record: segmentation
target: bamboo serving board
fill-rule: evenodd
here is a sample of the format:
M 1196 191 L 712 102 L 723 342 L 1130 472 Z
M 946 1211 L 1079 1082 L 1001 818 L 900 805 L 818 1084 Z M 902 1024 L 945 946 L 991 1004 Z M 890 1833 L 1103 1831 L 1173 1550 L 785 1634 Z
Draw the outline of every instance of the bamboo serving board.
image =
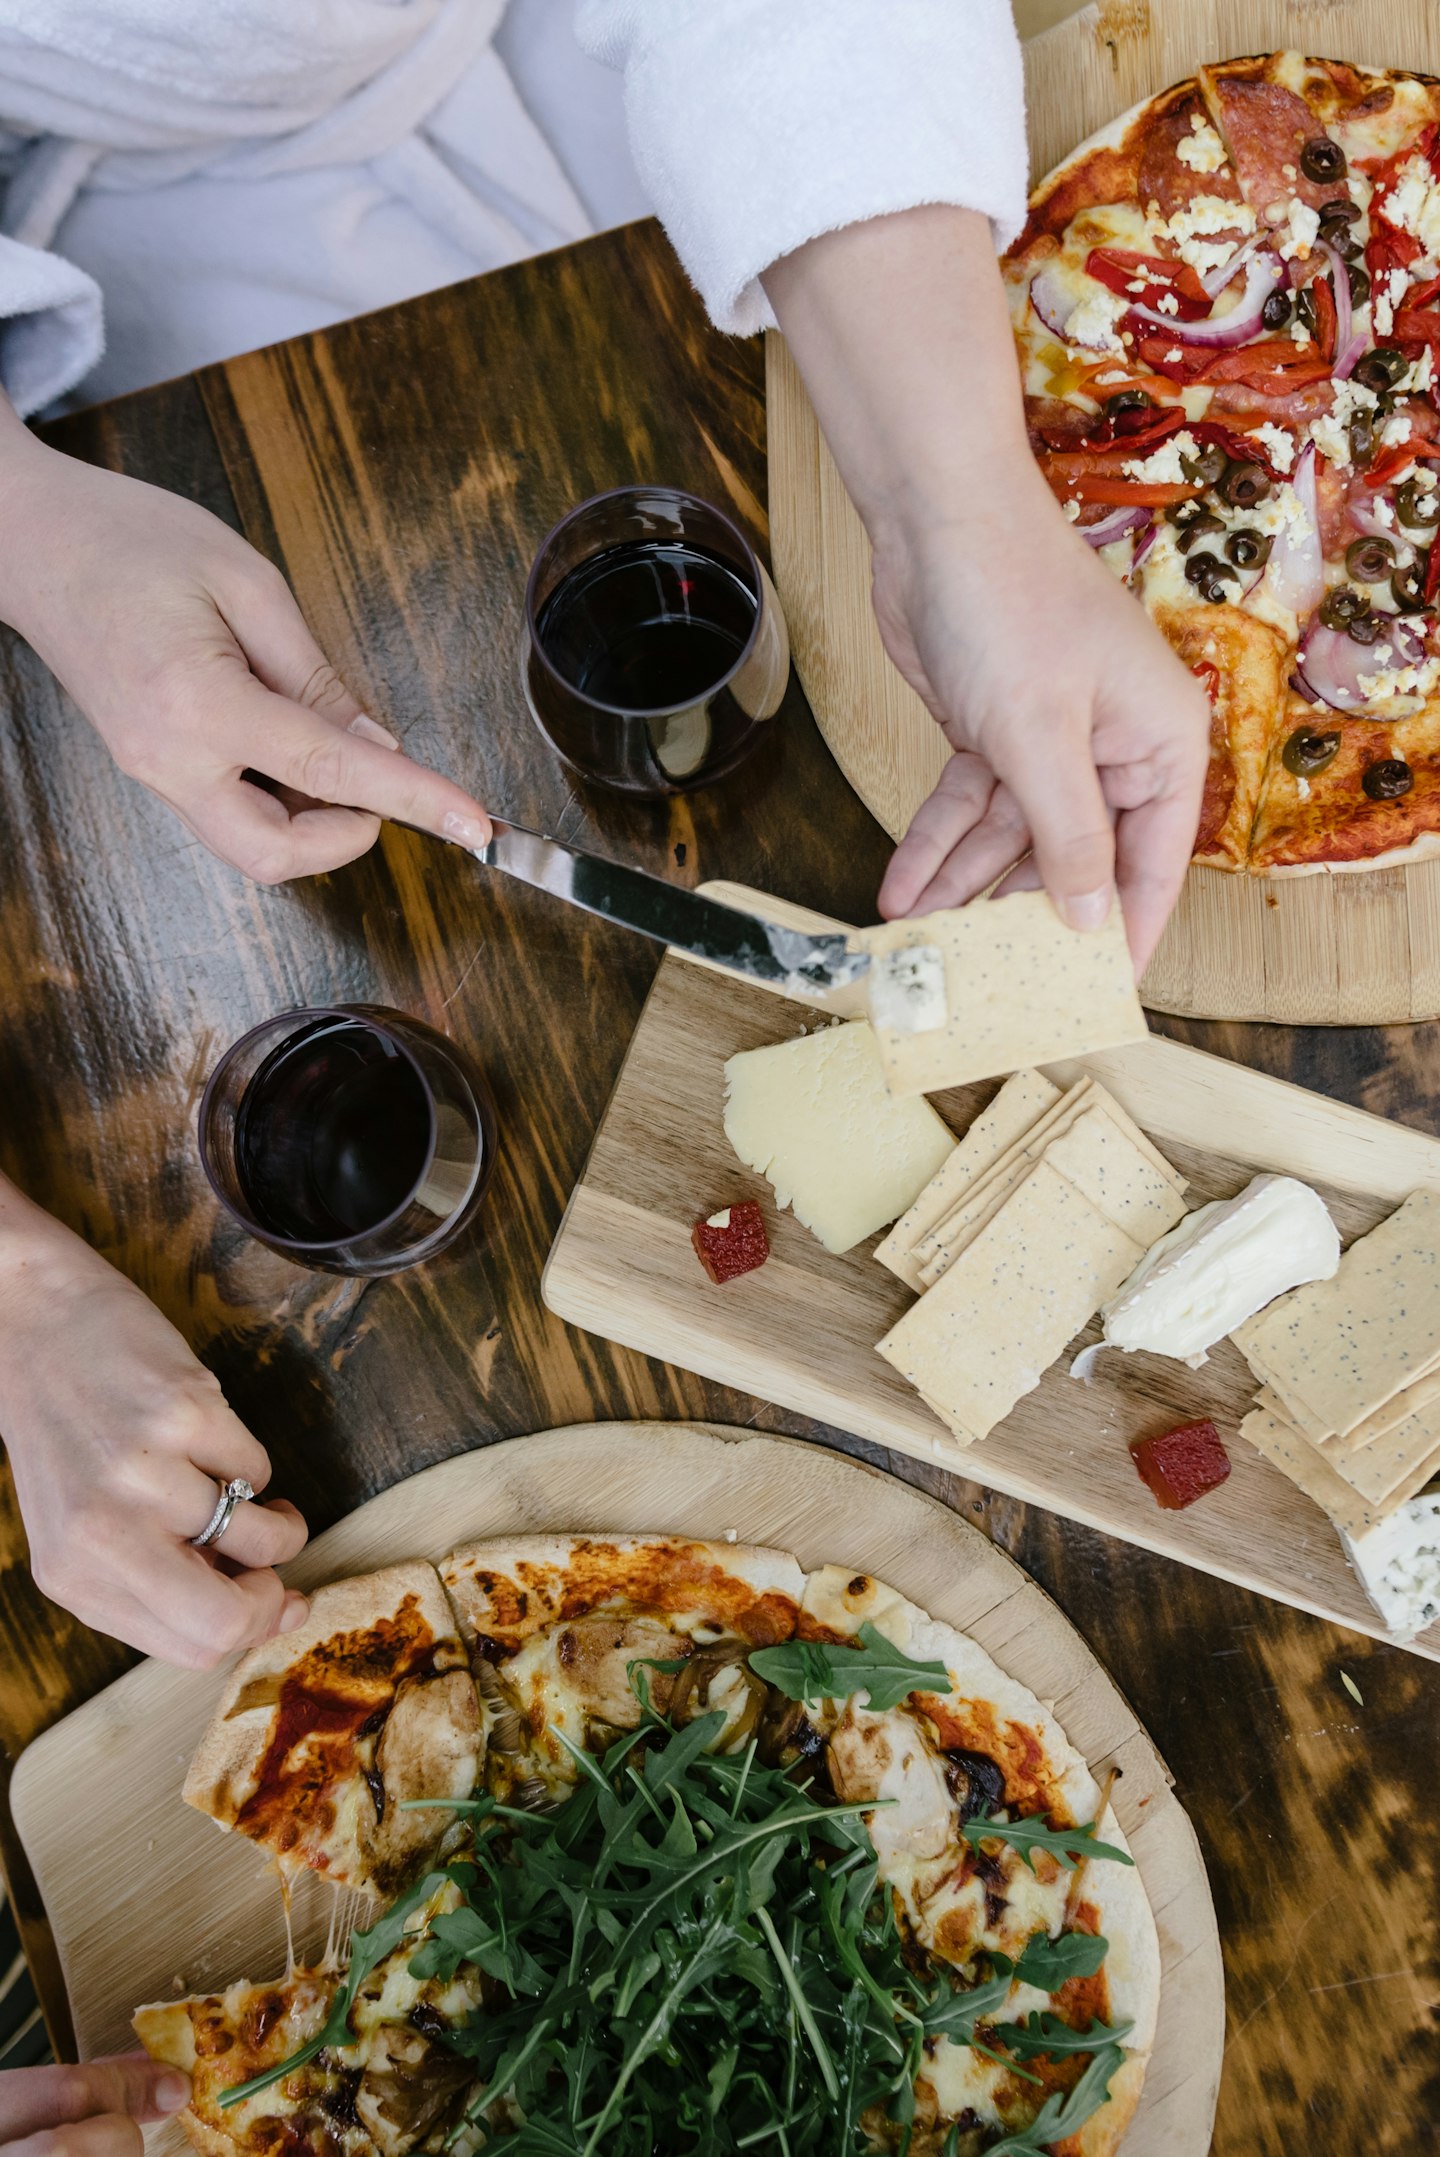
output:
M 466 1453 L 394 1486 L 316 1540 L 285 1576 L 303 1589 L 412 1556 L 439 1557 L 465 1537 L 551 1530 L 652 1531 L 771 1543 L 794 1551 L 806 1568 L 831 1560 L 872 1572 L 975 1638 L 1047 1703 L 1097 1774 L 1119 1767 L 1112 1800 L 1134 1851 L 1159 1926 L 1163 1979 L 1157 2042 L 1125 2157 L 1202 2157 L 1209 2145 L 1223 2049 L 1223 1976 L 1214 1914 L 1197 1841 L 1154 1746 L 1085 1644 L 1045 1593 L 983 1536 L 938 1502 L 856 1461 L 795 1441 L 701 1425 L 640 1423 L 579 1425 Z M 184 1806 L 179 1795 L 185 1767 L 219 1695 L 221 1678 L 144 1663 L 46 1733 L 22 1755 L 10 1786 L 13 1812 L 55 1930 L 82 2058 L 128 2045 L 134 2004 L 282 1969 L 287 1946 L 276 1879 L 254 1847 Z M 296 1949 L 303 1956 L 323 1947 L 333 1895 L 310 1878 L 296 1890 Z M 173 2123 L 147 2131 L 152 2157 L 179 2157 L 189 2146 Z
M 1200 1017 L 1320 1024 L 1405 1022 L 1440 1016 L 1440 861 L 1407 868 L 1265 880 L 1194 868 L 1141 987 L 1153 1009 Z M 950 752 L 928 712 L 888 662 L 870 608 L 870 549 L 782 340 L 767 337 L 769 485 L 773 558 L 798 671 L 821 730 L 846 777 L 887 832 L 897 840 L 934 785 Z M 1098 127 L 1140 100 L 1187 76 L 1203 61 L 1294 46 L 1317 54 L 1440 74 L 1440 9 L 1430 0 L 1102 0 L 1025 43 L 1031 171 L 1041 176 Z
M 873 1346 L 911 1303 L 910 1292 L 871 1256 L 875 1239 L 837 1258 L 775 1202 L 769 1184 L 739 1163 L 722 1131 L 723 1065 L 731 1053 L 789 1039 L 817 1023 L 804 1006 L 671 953 L 662 962 L 605 1116 L 547 1262 L 542 1293 L 557 1315 L 607 1338 L 926 1461 L 1368 1634 L 1387 1638 L 1327 1516 L 1237 1434 L 1258 1385 L 1234 1345 L 1223 1341 L 1200 1371 L 1154 1355 L 1105 1353 L 1089 1385 L 1066 1374 L 1076 1348 L 1099 1337 L 1096 1320 L 986 1442 L 963 1449 Z M 1190 1180 L 1190 1204 L 1235 1194 L 1259 1168 L 1294 1174 L 1321 1191 L 1346 1241 L 1370 1229 L 1416 1187 L 1440 1188 L 1440 1141 L 1219 1058 L 1156 1037 L 1047 1070 L 1062 1085 L 1087 1071 L 1104 1084 Z M 1198 1417 L 1215 1418 L 1233 1462 L 1228 1481 L 1187 1511 L 1162 1511 L 1131 1465 L 1126 1442 Z M 762 1270 L 716 1289 L 699 1266 L 689 1240 L 695 1219 L 748 1197 L 762 1202 L 773 1254 Z M 835 922 L 736 885 L 711 884 L 710 894 L 799 928 L 835 928 Z M 997 1089 L 995 1080 L 934 1095 L 935 1106 L 958 1133 Z M 1440 1661 L 1440 1624 L 1413 1643 L 1415 1652 Z

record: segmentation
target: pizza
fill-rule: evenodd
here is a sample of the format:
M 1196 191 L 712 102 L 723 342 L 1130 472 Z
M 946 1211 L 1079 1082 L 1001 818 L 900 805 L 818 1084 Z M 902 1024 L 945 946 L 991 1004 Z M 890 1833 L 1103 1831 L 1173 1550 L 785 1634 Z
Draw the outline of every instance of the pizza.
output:
M 1034 191 L 1025 228 L 1004 259 L 1033 452 L 1068 518 L 1145 608 L 1211 697 L 1211 758 L 1193 859 L 1219 869 L 1271 876 L 1364 869 L 1420 859 L 1440 848 L 1440 396 L 1440 82 L 1285 52 L 1222 62 L 1142 103 L 1083 144 Z
M 1107 1797 L 1048 1710 L 968 1639 L 870 1576 L 830 1565 L 807 1573 L 788 1551 L 671 1536 L 536 1535 L 484 1541 L 317 1592 L 306 1627 L 241 1659 L 192 1766 L 186 1794 L 278 1857 L 388 1904 L 340 1960 L 138 2010 L 134 2027 L 147 2050 L 193 2078 L 182 2126 L 206 2157 L 396 2157 L 513 2135 L 520 2150 L 592 2145 L 620 2155 L 660 2146 L 730 2150 L 773 2137 L 782 2086 L 790 2147 L 980 2157 L 993 2147 L 1061 2157 L 1112 2157 L 1135 2111 L 1154 2037 L 1161 1971 L 1154 1919 Z M 785 1984 L 808 1995 L 814 2057 L 796 2055 Z M 682 2011 L 687 1966 L 704 1984 Z
M 430 1856 L 454 1821 L 453 1813 L 403 1810 L 407 1799 L 441 1796 L 468 1799 L 480 1775 L 480 1722 L 473 1681 L 450 1603 L 432 1565 L 416 1562 L 320 1588 L 301 1627 L 261 1644 L 238 1663 L 186 1777 L 183 1797 L 222 1825 L 262 1844 L 284 1870 L 314 1869 L 339 1885 L 386 1898 L 393 1895 Z

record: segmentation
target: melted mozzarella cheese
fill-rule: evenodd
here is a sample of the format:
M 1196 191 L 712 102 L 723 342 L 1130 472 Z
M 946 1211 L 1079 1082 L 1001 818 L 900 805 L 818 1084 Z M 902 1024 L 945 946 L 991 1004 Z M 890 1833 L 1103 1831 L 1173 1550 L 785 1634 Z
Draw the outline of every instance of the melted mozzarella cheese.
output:
M 956 2119 L 969 2109 L 985 2127 L 997 2127 L 1005 2124 L 996 2102 L 996 2093 L 1009 2074 L 1008 2067 L 944 2036 L 927 2048 L 927 2060 L 917 2080 L 931 2085 L 939 2115 L 944 2120 Z

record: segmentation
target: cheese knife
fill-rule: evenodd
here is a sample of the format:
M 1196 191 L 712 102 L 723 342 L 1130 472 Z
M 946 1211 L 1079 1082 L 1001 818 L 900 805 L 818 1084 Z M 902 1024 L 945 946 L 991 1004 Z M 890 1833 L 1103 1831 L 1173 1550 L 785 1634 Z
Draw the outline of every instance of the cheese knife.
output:
M 584 910 L 677 949 L 700 961 L 799 997 L 822 997 L 859 981 L 871 965 L 869 954 L 848 952 L 845 934 L 812 934 L 785 928 L 654 876 L 589 853 L 527 829 L 492 818 L 493 836 L 487 845 L 472 850 L 477 860 Z

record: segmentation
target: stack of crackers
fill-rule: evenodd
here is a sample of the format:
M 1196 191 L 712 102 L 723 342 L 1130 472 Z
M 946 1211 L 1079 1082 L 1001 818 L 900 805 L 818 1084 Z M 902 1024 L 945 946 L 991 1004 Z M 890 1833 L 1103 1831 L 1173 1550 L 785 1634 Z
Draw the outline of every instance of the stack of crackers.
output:
M 1184 1181 L 1103 1087 L 1086 1077 L 1064 1092 L 1037 1071 L 1017 1072 L 972 1125 L 925 1189 L 878 1247 L 876 1256 L 921 1295 L 878 1345 L 879 1353 L 907 1378 L 964 1445 L 986 1437 L 1134 1270 L 1149 1247 L 1185 1214 Z
M 1359 1534 L 1403 1505 L 1440 1472 L 1440 1195 L 1420 1190 L 1367 1236 L 1349 1245 L 1333 1278 L 1294 1290 L 1248 1321 L 1232 1335 L 1262 1385 L 1255 1410 L 1242 1422 L 1242 1435 L 1323 1507 L 1348 1534 Z

